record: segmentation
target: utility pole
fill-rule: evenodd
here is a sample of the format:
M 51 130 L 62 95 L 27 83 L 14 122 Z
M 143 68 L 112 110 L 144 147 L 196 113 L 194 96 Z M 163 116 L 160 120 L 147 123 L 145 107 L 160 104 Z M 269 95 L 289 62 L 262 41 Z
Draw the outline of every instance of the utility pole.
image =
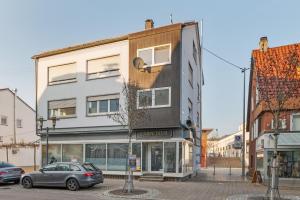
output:
M 14 114 L 14 118 L 13 116 L 14 121 L 13 126 L 14 124 L 13 132 L 14 130 L 13 141 L 15 145 L 17 143 L 16 138 L 16 100 L 17 90 L 15 87 L 14 92 L 14 112 L 13 110 Z
M 243 87 L 243 138 L 242 155 L 242 177 L 245 177 L 245 145 L 246 147 L 245 140 L 246 142 L 245 137 L 245 99 L 246 93 L 245 95 L 246 85 L 246 75 L 245 77 L 246 71 L 248 69 L 244 68 L 240 71 L 243 73 L 244 82 Z

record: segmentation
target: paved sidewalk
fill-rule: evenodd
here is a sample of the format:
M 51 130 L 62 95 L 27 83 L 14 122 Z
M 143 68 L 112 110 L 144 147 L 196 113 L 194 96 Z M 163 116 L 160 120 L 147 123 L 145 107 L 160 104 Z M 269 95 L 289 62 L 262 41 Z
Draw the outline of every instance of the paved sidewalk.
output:
M 147 199 L 181 200 L 224 200 L 229 196 L 241 194 L 263 194 L 267 191 L 265 186 L 252 184 L 248 182 L 209 182 L 197 181 L 197 177 L 185 182 L 142 182 L 136 181 L 134 182 L 135 188 L 145 188 L 153 191 L 152 196 L 147 196 Z M 114 198 L 110 197 L 105 193 L 109 190 L 123 187 L 124 180 L 106 179 L 104 184 L 98 185 L 92 188 L 84 189 L 76 192 L 72 192 L 65 189 L 37 188 L 27 190 L 22 188 L 20 185 L 0 185 L 0 200 L 51 200 L 55 199 L 64 200 L 95 200 L 106 199 L 111 200 L 124 199 L 122 198 Z M 300 190 L 281 190 L 281 195 L 295 195 L 300 196 Z

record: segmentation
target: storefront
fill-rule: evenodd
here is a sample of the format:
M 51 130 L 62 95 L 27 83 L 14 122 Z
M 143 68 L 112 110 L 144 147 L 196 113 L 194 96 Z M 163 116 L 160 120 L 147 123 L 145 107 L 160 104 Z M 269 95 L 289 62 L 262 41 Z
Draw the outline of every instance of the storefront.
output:
M 300 133 L 280 133 L 278 140 L 278 163 L 279 167 L 278 170 L 278 174 L 280 178 L 300 178 Z M 266 180 L 268 173 L 270 173 L 270 167 L 273 154 L 274 146 L 274 140 L 272 134 L 266 134 L 259 137 L 256 142 L 256 170 L 260 170 Z
M 174 138 L 173 135 L 169 135 L 164 132 L 159 133 L 147 132 L 135 134 L 132 140 L 132 153 L 136 158 L 136 169 L 133 175 L 141 175 L 145 173 L 156 173 L 163 174 L 163 176 L 176 177 L 183 177 L 193 173 L 194 169 L 194 161 L 195 147 L 192 142 L 181 138 Z M 49 162 L 70 162 L 92 162 L 105 172 L 105 174 L 125 174 L 128 148 L 128 139 L 116 139 L 112 140 L 70 141 L 64 140 L 50 141 L 48 153 L 49 155 Z M 46 151 L 46 146 L 43 142 L 42 151 L 43 165 L 45 165 Z

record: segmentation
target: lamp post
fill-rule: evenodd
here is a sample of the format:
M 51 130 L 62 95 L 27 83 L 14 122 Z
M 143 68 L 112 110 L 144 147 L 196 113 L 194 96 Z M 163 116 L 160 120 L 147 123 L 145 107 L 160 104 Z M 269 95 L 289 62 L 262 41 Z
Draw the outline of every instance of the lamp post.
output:
M 49 153 L 48 155 L 49 147 L 49 128 L 48 126 L 44 129 L 46 129 L 46 164 L 50 163 L 49 162 Z M 41 116 L 38 120 L 40 128 L 40 132 L 41 132 L 40 136 L 42 136 L 43 132 L 42 134 L 43 129 L 43 125 L 45 121 L 49 121 L 47 120 L 46 120 L 42 117 Z M 56 121 L 59 120 L 55 117 L 51 117 L 50 119 L 52 122 L 52 129 L 55 130 L 56 125 Z

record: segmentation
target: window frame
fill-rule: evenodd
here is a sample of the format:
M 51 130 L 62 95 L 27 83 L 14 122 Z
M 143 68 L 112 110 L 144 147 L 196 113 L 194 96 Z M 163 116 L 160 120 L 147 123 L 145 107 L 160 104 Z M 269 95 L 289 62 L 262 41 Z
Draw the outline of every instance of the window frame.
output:
M 99 95 L 87 96 L 86 99 L 86 116 L 88 117 L 99 116 L 103 116 L 107 115 L 116 114 L 120 113 L 120 95 L 118 94 L 108 94 L 106 95 Z M 118 98 L 104 99 L 103 100 L 107 100 L 108 102 L 108 112 L 99 112 L 100 105 L 100 101 L 102 100 L 98 100 L 96 102 L 97 102 L 96 113 L 89 113 L 89 104 L 90 102 L 94 102 L 95 101 L 88 101 L 88 98 L 91 97 L 99 97 L 104 96 L 102 97 L 109 96 L 111 95 L 119 95 L 119 97 Z M 115 99 L 118 99 L 119 101 L 119 110 L 117 111 L 111 112 L 110 105 L 110 101 Z
M 140 90 L 137 90 L 137 109 L 141 109 L 154 108 L 158 108 L 171 107 L 171 87 L 162 87 L 158 88 L 152 88 Z M 164 105 L 155 105 L 155 91 L 158 90 L 166 90 L 164 89 L 168 89 L 169 93 L 168 104 Z M 151 91 L 152 99 L 152 103 L 151 101 L 152 105 L 150 106 L 140 106 L 139 103 L 140 103 L 139 100 L 139 96 L 141 92 L 145 92 L 146 91 Z
M 72 83 L 77 82 L 77 70 L 76 70 L 75 71 L 75 78 L 62 80 L 50 82 L 49 77 L 50 79 L 50 68 L 60 67 L 61 66 L 74 64 L 76 65 L 76 62 L 71 62 L 67 63 L 61 64 L 49 66 L 47 68 L 47 85 L 49 86 L 58 85 Z M 76 68 L 75 66 L 75 70 Z
M 137 57 L 139 57 L 140 53 L 140 51 L 148 50 L 151 49 L 152 51 L 152 60 L 151 58 L 152 64 L 148 66 L 149 65 L 144 65 L 143 68 L 152 67 L 160 66 L 163 65 L 167 65 L 172 63 L 172 47 L 171 43 L 165 43 L 167 44 L 158 45 L 145 48 L 143 48 L 137 49 Z M 156 63 L 155 62 L 155 48 L 163 47 L 164 46 L 169 46 L 169 60 L 168 62 Z
M 88 59 L 86 61 L 86 81 L 89 81 L 93 80 L 109 78 L 113 77 L 117 77 L 121 75 L 120 71 L 121 69 L 120 70 L 121 62 L 121 54 L 113 54 L 111 55 L 110 55 L 99 57 Z M 118 56 L 120 57 L 119 68 L 116 70 L 108 70 L 101 72 L 97 72 L 100 73 L 106 73 L 112 71 L 117 71 L 120 73 L 112 75 L 107 75 L 103 77 L 91 78 L 89 78 L 89 76 L 90 74 L 94 74 L 96 73 L 88 73 L 88 65 L 89 61 L 97 60 L 102 59 L 110 58 L 111 57 L 116 57 L 114 56 Z
M 295 130 L 293 129 L 294 125 L 293 120 L 294 116 L 300 116 L 300 112 L 296 112 L 298 113 L 292 113 L 290 119 L 290 131 L 298 131 L 300 130 Z
M 58 119 L 64 119 L 77 118 L 77 99 L 75 98 L 69 98 L 65 99 L 51 100 L 49 100 L 47 104 L 48 120 L 50 120 L 53 116 L 51 116 L 51 113 L 49 107 L 49 103 L 55 101 L 60 101 L 71 100 L 75 100 L 75 113 L 74 115 L 66 116 L 55 116 Z M 59 110 L 64 108 L 58 108 L 58 111 L 61 111 Z M 67 108 L 72 108 L 70 107 L 64 107 Z M 53 110 L 55 109 L 50 109 Z
M 1 114 L 0 125 L 7 126 L 8 126 L 8 116 L 2 115 Z M 6 123 L 2 123 L 2 119 L 4 119 Z
M 23 128 L 22 124 L 23 125 L 22 121 L 23 123 L 23 120 L 21 119 L 16 119 L 16 128 Z M 18 122 L 19 122 L 19 123 L 18 124 Z

